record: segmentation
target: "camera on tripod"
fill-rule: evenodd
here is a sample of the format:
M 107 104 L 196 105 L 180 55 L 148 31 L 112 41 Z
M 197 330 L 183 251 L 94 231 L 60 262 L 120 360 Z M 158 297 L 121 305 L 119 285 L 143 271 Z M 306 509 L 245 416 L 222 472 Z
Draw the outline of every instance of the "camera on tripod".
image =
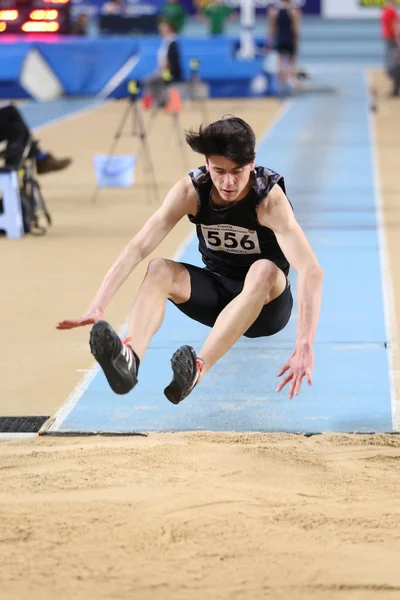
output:
M 191 80 L 192 79 L 199 79 L 199 71 L 200 63 L 198 59 L 196 58 L 192 58 L 189 63 L 190 73 Z
M 139 97 L 141 91 L 141 87 L 139 82 L 136 80 L 129 80 L 127 84 L 127 89 L 130 101 L 136 101 Z

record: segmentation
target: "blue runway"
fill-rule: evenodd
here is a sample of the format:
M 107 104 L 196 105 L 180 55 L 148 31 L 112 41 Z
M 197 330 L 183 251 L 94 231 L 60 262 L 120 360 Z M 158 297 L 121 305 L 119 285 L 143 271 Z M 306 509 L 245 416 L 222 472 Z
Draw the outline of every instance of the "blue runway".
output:
M 180 406 L 172 406 L 164 396 L 162 391 L 171 378 L 170 357 L 178 346 L 187 343 L 199 349 L 209 330 L 183 316 L 176 308 L 169 304 L 163 326 L 155 337 L 141 366 L 139 385 L 126 397 L 115 396 L 109 389 L 102 372 L 96 371 L 57 414 L 49 432 L 69 433 L 76 432 L 131 433 L 137 432 L 203 430 L 311 433 L 328 432 L 390 432 L 394 430 L 384 309 L 378 228 L 375 203 L 374 168 L 370 134 L 366 84 L 363 72 L 329 74 L 329 84 L 335 92 L 301 96 L 291 103 L 285 114 L 269 134 L 261 140 L 257 153 L 257 162 L 285 174 L 288 195 L 325 272 L 324 300 L 315 346 L 314 386 L 310 388 L 304 383 L 301 395 L 290 402 L 285 393 L 275 393 L 278 370 L 291 354 L 294 346 L 297 314 L 295 305 L 292 319 L 285 330 L 273 338 L 260 340 L 241 339 Z M 192 239 L 180 259 L 200 265 L 196 240 Z M 292 272 L 293 290 L 296 277 Z
M 56 100 L 43 103 L 27 102 L 20 107 L 20 111 L 31 128 L 38 128 L 48 125 L 61 119 L 70 117 L 72 115 L 89 109 L 99 104 L 98 99 L 66 98 L 61 100 Z

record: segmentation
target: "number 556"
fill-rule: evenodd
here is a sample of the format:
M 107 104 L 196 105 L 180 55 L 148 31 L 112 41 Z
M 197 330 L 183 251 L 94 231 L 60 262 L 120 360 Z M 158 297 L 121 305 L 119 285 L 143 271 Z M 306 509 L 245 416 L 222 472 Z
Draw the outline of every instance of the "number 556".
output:
M 224 232 L 223 240 L 221 240 L 220 236 L 218 231 L 208 231 L 207 237 L 209 245 L 215 247 L 220 247 L 222 246 L 228 249 L 234 249 L 239 246 L 245 250 L 252 250 L 255 248 L 255 244 L 250 238 L 248 234 L 241 235 L 234 232 Z

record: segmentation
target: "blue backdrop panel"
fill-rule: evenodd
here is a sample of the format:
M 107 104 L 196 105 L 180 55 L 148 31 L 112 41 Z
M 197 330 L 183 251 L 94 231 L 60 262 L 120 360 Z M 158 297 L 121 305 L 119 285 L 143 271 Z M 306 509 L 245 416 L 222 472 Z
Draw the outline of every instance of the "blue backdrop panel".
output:
M 246 97 L 251 95 L 250 85 L 251 79 L 262 72 L 262 62 L 261 58 L 251 61 L 238 61 L 232 56 L 235 45 L 235 40 L 230 40 L 220 36 L 209 40 L 201 39 L 181 39 L 180 44 L 184 79 L 190 79 L 190 60 L 196 58 L 199 62 L 199 68 L 198 73 L 201 79 L 210 84 L 210 97 Z M 137 40 L 139 61 L 116 89 L 111 93 L 111 97 L 122 97 L 127 95 L 127 82 L 131 79 L 143 80 L 146 76 L 157 68 L 157 53 L 160 43 L 160 38 L 155 36 L 139 36 Z
M 134 39 L 127 39 L 109 38 L 100 40 L 86 39 L 68 39 L 56 44 L 39 43 L 38 48 L 49 65 L 59 78 L 63 85 L 67 95 L 97 95 L 107 83 L 129 58 L 137 53 L 138 45 Z
M 28 43 L 4 43 L 0 45 L 0 98 L 29 98 L 30 96 L 22 87 L 19 82 L 23 64 L 26 57 L 32 45 Z
M 158 36 L 136 36 L 123 38 L 105 37 L 100 39 L 59 37 L 55 42 L 20 42 L 14 45 L 8 44 L 0 45 L 0 83 L 4 88 L 3 97 L 27 97 L 26 93 L 18 86 L 23 60 L 31 48 L 37 48 L 43 57 L 62 84 L 67 96 L 90 96 L 98 94 L 125 63 L 133 56 L 138 56 L 138 63 L 113 92 L 112 97 L 127 96 L 127 81 L 132 78 L 143 79 L 157 67 L 157 51 L 161 41 Z M 184 77 L 188 78 L 190 74 L 190 60 L 195 57 L 200 61 L 199 74 L 202 79 L 210 84 L 211 96 L 226 97 L 240 96 L 245 97 L 250 95 L 250 83 L 253 77 L 262 71 L 262 59 L 251 61 L 238 61 L 233 58 L 235 41 L 223 38 L 213 39 L 193 39 L 185 38 L 180 41 L 182 57 Z M 10 94 L 11 88 L 14 93 Z
M 203 81 L 208 83 L 210 87 L 210 97 L 248 97 L 252 95 L 251 82 L 254 77 L 262 72 L 262 59 L 258 58 L 252 61 L 238 61 L 233 56 L 234 41 L 221 38 L 220 42 L 214 39 L 212 44 L 205 40 L 185 40 L 181 41 L 182 62 L 184 79 L 188 80 L 191 74 L 190 67 L 190 61 L 194 58 L 199 60 L 198 74 Z M 115 90 L 111 93 L 111 97 L 121 97 L 127 95 L 127 82 L 131 79 L 143 80 L 146 76 L 157 68 L 157 51 L 160 39 L 156 38 L 143 43 L 139 42 L 139 60 L 137 64 Z M 268 75 L 268 89 L 271 94 L 275 89 L 272 75 Z

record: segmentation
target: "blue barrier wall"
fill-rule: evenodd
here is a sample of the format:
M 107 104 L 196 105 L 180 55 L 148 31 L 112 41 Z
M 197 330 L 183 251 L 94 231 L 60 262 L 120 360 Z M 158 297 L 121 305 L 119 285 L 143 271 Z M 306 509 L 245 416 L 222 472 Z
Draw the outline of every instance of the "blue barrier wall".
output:
M 51 68 L 61 81 L 67 95 L 72 96 L 76 95 L 89 96 L 98 94 L 113 76 L 125 63 L 131 56 L 137 54 L 138 46 L 134 39 L 120 39 L 112 37 L 99 40 L 89 39 L 68 39 L 56 44 L 47 44 L 43 43 L 36 45 Z
M 83 38 L 55 36 L 27 38 L 2 34 L 0 38 L 0 97 L 26 97 L 19 83 L 23 61 L 30 48 L 38 48 L 59 77 L 65 88 L 65 93 L 69 96 L 98 94 L 129 56 L 135 53 L 140 59 L 134 70 L 126 78 L 142 77 L 156 67 L 156 54 L 161 39 L 156 36 L 146 36 Z M 302 23 L 302 41 L 299 53 L 299 67 L 309 71 L 323 72 L 330 66 L 346 71 L 350 65 L 366 68 L 382 68 L 384 53 L 384 48 L 379 31 L 379 22 L 372 22 L 368 19 L 356 19 L 332 21 L 305 17 Z M 185 75 L 189 73 L 189 60 L 194 57 L 200 59 L 200 75 L 209 83 L 211 96 L 245 96 L 252 95 L 249 89 L 251 78 L 262 71 L 262 59 L 243 63 L 234 60 L 233 55 L 239 39 L 239 24 L 232 25 L 225 36 L 217 38 L 207 37 L 205 28 L 192 22 L 180 39 Z M 265 40 L 265 19 L 259 19 L 256 24 L 256 42 L 261 47 Z M 126 80 L 113 92 L 115 97 L 126 95 Z M 268 90 L 274 94 L 274 86 Z
M 21 86 L 19 83 L 19 79 L 23 63 L 29 51 L 29 44 L 7 44 L 0 46 L 0 97 L 5 98 L 28 98 L 29 96 Z
M 62 84 L 67 96 L 93 96 L 99 93 L 110 80 L 133 55 L 138 57 L 137 63 L 110 96 L 115 97 L 126 96 L 126 82 L 130 79 L 142 79 L 157 67 L 157 53 L 160 43 L 159 36 L 137 36 L 127 38 L 105 37 L 99 39 L 62 37 L 53 42 L 31 41 L 17 38 L 14 44 L 0 44 L 0 97 L 26 97 L 27 95 L 18 83 L 25 59 L 31 49 L 38 50 Z M 187 80 L 190 75 L 189 61 L 196 57 L 199 61 L 199 74 L 202 80 L 210 84 L 210 95 L 216 97 L 247 96 L 251 95 L 250 84 L 253 77 L 262 72 L 262 58 L 251 61 L 239 61 L 234 58 L 234 52 L 238 40 L 221 37 L 210 39 L 197 39 L 189 38 L 180 40 L 184 76 Z

